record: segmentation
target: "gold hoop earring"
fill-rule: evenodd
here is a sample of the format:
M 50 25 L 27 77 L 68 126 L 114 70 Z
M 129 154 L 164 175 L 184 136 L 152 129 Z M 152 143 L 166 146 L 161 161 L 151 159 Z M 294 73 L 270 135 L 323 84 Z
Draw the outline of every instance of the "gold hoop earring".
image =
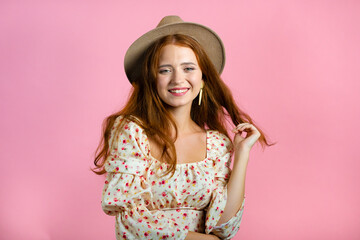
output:
M 198 105 L 200 106 L 201 105 L 202 95 L 203 88 L 201 88 L 200 91 L 199 96 L 199 100 Z

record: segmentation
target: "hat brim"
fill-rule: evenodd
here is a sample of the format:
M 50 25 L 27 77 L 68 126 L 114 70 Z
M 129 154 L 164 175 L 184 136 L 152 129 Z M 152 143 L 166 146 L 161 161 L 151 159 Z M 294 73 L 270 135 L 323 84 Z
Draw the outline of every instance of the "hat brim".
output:
M 142 63 L 146 50 L 157 40 L 165 36 L 175 34 L 183 34 L 192 37 L 201 45 L 212 62 L 216 70 L 217 70 L 220 75 L 225 65 L 225 51 L 223 43 L 218 35 L 208 27 L 196 23 L 188 22 L 179 22 L 158 27 L 146 33 L 139 38 L 130 46 L 125 55 L 124 62 L 125 71 L 128 79 L 131 82 L 135 81 L 141 74 Z

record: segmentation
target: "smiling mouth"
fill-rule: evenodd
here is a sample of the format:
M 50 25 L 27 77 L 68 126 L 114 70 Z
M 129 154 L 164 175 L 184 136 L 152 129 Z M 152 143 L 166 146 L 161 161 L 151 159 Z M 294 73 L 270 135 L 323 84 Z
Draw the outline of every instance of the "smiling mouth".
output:
M 170 89 L 169 92 L 172 93 L 183 93 L 189 90 L 190 89 L 186 88 L 184 89 Z
M 179 97 L 184 95 L 188 92 L 190 88 L 175 88 L 167 90 L 174 96 Z

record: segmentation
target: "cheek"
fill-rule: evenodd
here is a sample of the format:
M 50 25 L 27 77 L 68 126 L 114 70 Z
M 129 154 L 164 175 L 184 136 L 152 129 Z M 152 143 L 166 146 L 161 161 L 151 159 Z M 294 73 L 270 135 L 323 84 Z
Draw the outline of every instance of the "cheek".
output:
M 197 74 L 193 76 L 192 79 L 193 85 L 195 88 L 199 88 L 199 89 L 201 88 L 202 78 L 202 74 Z
M 156 83 L 157 89 L 158 92 L 162 92 L 166 90 L 166 87 L 167 85 L 165 80 L 161 78 L 158 78 L 157 81 L 157 85 Z

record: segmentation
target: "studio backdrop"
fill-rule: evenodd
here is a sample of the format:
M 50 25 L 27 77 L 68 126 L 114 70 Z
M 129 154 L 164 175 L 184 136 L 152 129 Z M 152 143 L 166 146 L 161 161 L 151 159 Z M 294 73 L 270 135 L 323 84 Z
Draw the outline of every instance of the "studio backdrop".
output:
M 0 4 L 0 154 L 1 164 L 0 239 L 14 240 L 115 239 L 115 218 L 107 215 L 101 210 L 101 194 L 106 176 L 98 176 L 90 171 L 101 136 L 101 126 L 104 118 L 122 108 L 128 97 L 131 86 L 126 78 L 123 65 L 124 54 L 132 42 L 144 33 L 154 28 L 164 15 L 178 15 L 185 21 L 201 23 L 215 30 L 223 40 L 226 51 L 226 62 L 222 78 L 232 91 L 239 106 L 247 112 L 276 145 L 263 150 L 257 144 L 251 152 L 246 179 L 246 203 L 240 230 L 234 239 L 255 240 L 315 240 L 360 239 L 360 150 L 359 146 L 360 100 L 360 1 L 326 0 L 304 1 L 300 0 L 196 1 L 147 1 L 93 0 L 87 1 L 3 0 Z

